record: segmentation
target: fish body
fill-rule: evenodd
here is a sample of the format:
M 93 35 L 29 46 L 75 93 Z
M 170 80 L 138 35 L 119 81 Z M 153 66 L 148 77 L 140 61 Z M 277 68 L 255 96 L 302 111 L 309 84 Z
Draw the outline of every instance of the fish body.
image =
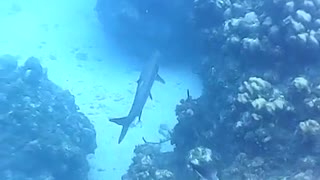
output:
M 140 74 L 140 76 L 137 82 L 137 86 L 135 95 L 133 103 L 129 112 L 127 116 L 125 117 L 117 118 L 113 118 L 108 121 L 110 121 L 122 126 L 122 128 L 121 133 L 119 137 L 118 142 L 120 144 L 126 135 L 131 123 L 138 117 L 140 121 L 141 117 L 142 111 L 149 96 L 152 100 L 152 96 L 150 92 L 155 80 L 157 80 L 163 83 L 165 83 L 163 79 L 158 75 L 159 67 L 158 60 L 160 55 L 159 52 L 155 52 L 150 60 L 145 66 Z

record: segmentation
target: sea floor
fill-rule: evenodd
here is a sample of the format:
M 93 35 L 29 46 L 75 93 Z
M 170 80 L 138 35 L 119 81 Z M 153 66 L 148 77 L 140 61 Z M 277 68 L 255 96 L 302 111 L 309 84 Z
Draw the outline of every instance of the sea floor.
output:
M 158 132 L 159 124 L 167 124 L 171 129 L 176 122 L 175 107 L 179 100 L 186 97 L 186 90 L 190 89 L 193 96 L 199 96 L 201 89 L 201 84 L 189 67 L 175 66 L 160 67 L 160 74 L 165 80 L 167 84 L 155 83 L 152 90 L 153 100 L 148 100 L 142 115 L 142 122 L 135 127 L 130 129 L 123 142 L 119 146 L 117 142 L 121 127 L 108 121 L 108 118 L 125 116 L 128 112 L 132 103 L 141 64 L 136 59 L 121 55 L 109 44 L 103 32 L 94 10 L 95 0 L 84 0 L 80 1 L 72 0 L 67 1 L 59 0 L 7 0 L 0 2 L 0 54 L 9 54 L 19 56 L 21 63 L 29 57 L 34 56 L 40 58 L 44 67 L 48 69 L 49 79 L 65 89 L 69 89 L 75 97 L 81 112 L 85 113 L 94 125 L 97 133 L 97 148 L 95 154 L 88 157 L 91 165 L 91 170 L 89 176 L 89 180 L 103 180 L 107 179 L 118 180 L 126 171 L 131 162 L 135 145 L 143 142 L 141 137 L 145 137 L 148 141 L 157 141 L 162 137 Z

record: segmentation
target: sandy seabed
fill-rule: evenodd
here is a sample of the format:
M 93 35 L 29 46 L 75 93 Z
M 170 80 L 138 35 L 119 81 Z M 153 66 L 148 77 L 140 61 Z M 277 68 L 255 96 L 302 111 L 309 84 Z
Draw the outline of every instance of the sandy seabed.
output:
M 65 1 L 61 0 L 8 0 L 0 2 L 0 54 L 11 54 L 19 57 L 21 65 L 30 55 L 40 58 L 44 67 L 48 69 L 49 79 L 65 89 L 69 89 L 75 97 L 81 112 L 85 113 L 94 125 L 97 133 L 97 148 L 95 154 L 88 157 L 91 165 L 91 170 L 89 176 L 89 180 L 119 180 L 126 171 L 131 162 L 135 145 L 142 143 L 142 136 L 151 141 L 157 141 L 162 137 L 158 132 L 159 124 L 167 124 L 171 129 L 176 122 L 175 107 L 179 100 L 186 97 L 186 90 L 190 89 L 193 96 L 198 96 L 201 92 L 201 83 L 188 67 L 167 67 L 160 69 L 160 74 L 165 80 L 167 84 L 155 83 L 152 90 L 153 100 L 148 100 L 142 115 L 142 122 L 135 127 L 130 129 L 123 142 L 119 146 L 117 142 L 121 127 L 108 121 L 109 117 L 121 117 L 127 114 L 132 103 L 141 64 L 134 60 L 118 53 L 106 39 L 94 9 L 95 5 L 95 0 L 84 0 L 80 1 L 72 0 Z

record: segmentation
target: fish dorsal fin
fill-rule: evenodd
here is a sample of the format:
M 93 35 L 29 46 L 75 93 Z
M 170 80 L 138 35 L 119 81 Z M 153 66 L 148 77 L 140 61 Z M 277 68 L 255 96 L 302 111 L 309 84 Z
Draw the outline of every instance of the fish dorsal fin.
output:
M 140 78 L 136 81 L 138 85 L 141 83 L 141 78 Z
M 143 80 L 140 78 L 136 81 L 138 85 L 138 87 L 142 85 L 143 84 Z
M 138 118 L 138 122 L 142 122 L 141 121 L 142 109 L 141 112 L 139 114 Z
M 165 82 L 163 78 L 162 78 L 158 73 L 155 79 L 155 80 L 160 82 L 164 84 L 165 84 Z

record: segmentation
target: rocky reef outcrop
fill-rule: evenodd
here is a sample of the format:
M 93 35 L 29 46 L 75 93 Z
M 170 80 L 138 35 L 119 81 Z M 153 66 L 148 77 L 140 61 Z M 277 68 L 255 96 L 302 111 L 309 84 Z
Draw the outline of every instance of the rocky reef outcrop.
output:
M 165 154 L 161 153 L 160 148 L 161 148 L 160 144 L 145 143 L 145 144 L 140 145 L 136 146 L 134 151 L 135 155 L 132 160 L 133 161 L 129 168 L 127 173 L 126 174 L 122 176 L 122 180 L 174 180 L 176 179 L 173 173 L 173 172 L 168 169 L 167 169 L 170 165 L 172 161 L 170 153 L 169 154 Z
M 80 112 L 75 102 L 74 96 L 68 91 L 62 89 L 48 79 L 46 69 L 42 67 L 38 58 L 32 57 L 28 58 L 22 66 L 18 66 L 17 58 L 10 55 L 2 55 L 0 58 L 0 142 L 0 177 L 4 180 L 19 180 L 23 179 L 44 180 L 68 179 L 73 180 L 88 180 L 87 174 L 89 167 L 86 156 L 93 153 L 96 147 L 96 133 L 93 126 L 85 115 Z
M 292 1 L 288 0 L 260 1 L 244 0 L 246 1 L 230 0 L 225 1 L 217 0 L 212 1 L 204 0 L 194 1 L 195 9 L 194 14 L 197 30 L 202 34 L 203 40 L 207 42 L 208 47 L 207 51 L 222 50 L 227 53 L 233 52 L 232 56 L 240 57 L 244 60 L 248 61 L 252 64 L 256 64 L 264 62 L 276 62 L 282 60 L 286 63 L 291 62 L 298 62 L 301 64 L 308 62 L 317 60 L 319 56 L 319 17 L 319 2 L 316 0 L 304 0 Z M 258 61 L 253 62 L 254 58 L 259 58 Z M 211 19 L 211 23 L 208 23 L 207 19 Z M 305 59 L 306 55 L 310 58 Z

